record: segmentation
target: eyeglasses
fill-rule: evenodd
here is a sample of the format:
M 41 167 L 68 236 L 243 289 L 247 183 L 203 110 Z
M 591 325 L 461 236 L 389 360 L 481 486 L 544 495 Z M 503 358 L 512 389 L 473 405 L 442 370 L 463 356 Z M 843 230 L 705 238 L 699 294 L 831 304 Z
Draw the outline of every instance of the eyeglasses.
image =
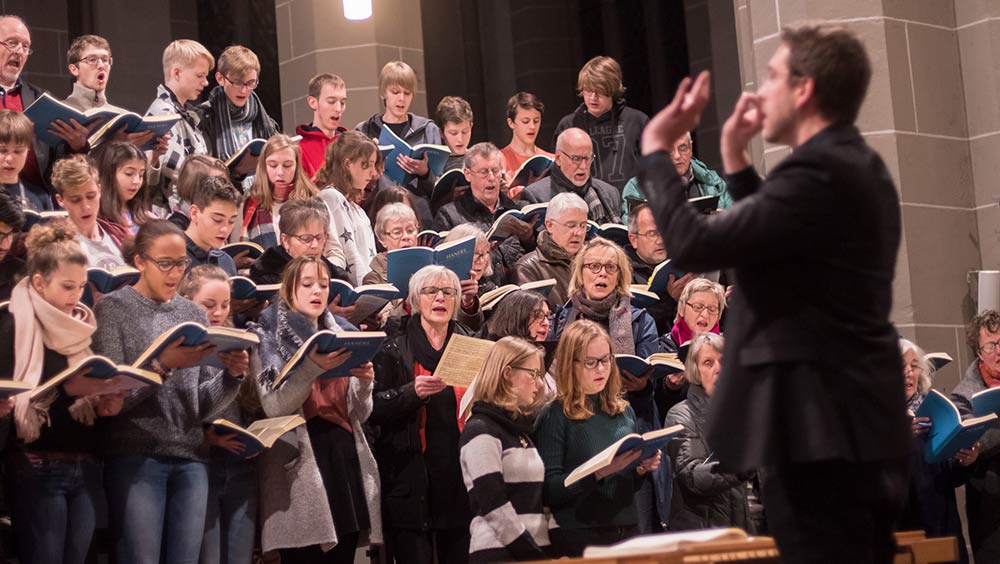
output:
M 904 366 L 903 369 L 904 374 L 912 373 L 918 375 L 920 375 L 924 372 L 924 368 L 918 364 L 914 363 L 909 365 Z
M 582 164 L 589 164 L 597 157 L 593 154 L 587 156 L 583 156 L 571 155 L 565 152 L 566 151 L 559 150 L 559 152 L 566 156 L 574 165 L 574 166 L 578 167 Z
M 109 56 L 88 56 L 78 60 L 78 63 L 81 62 L 85 63 L 91 66 L 97 66 L 99 62 L 109 66 L 113 66 L 113 58 Z
M 474 262 L 478 262 L 480 261 L 487 260 L 490 258 L 491 254 L 490 252 L 484 252 L 482 253 L 474 253 L 473 257 L 474 259 L 473 263 Z
M 310 245 L 314 242 L 324 243 L 328 239 L 326 234 L 315 235 L 309 234 L 304 234 L 302 235 L 291 235 L 289 236 L 297 240 L 304 245 Z
M 503 170 L 499 168 L 494 168 L 492 169 L 470 170 L 473 174 L 481 178 L 488 178 L 491 176 L 499 178 L 503 175 Z
M 27 55 L 33 54 L 33 50 L 30 48 L 31 44 L 29 43 L 21 42 L 14 39 L 10 39 L 5 41 L 0 42 L 0 45 L 13 52 L 22 51 Z
M 259 84 L 259 80 L 241 81 L 237 81 L 223 75 L 223 79 L 224 78 L 232 85 L 238 88 L 243 88 L 245 87 L 251 90 L 255 89 Z
M 602 269 L 606 271 L 609 275 L 613 275 L 618 273 L 619 269 L 618 265 L 613 263 L 585 263 L 583 266 L 589 270 L 594 274 L 598 274 Z
M 417 228 L 412 226 L 404 229 L 400 228 L 394 229 L 384 234 L 392 240 L 397 240 L 401 239 L 404 235 L 408 236 L 412 236 L 417 234 L 418 232 Z
M 635 233 L 635 235 L 639 237 L 643 237 L 651 239 L 662 239 L 660 232 L 656 230 L 652 230 L 642 233 Z
M 548 318 L 550 314 L 547 310 L 540 309 L 536 309 L 531 312 L 531 318 L 533 322 L 542 320 Z
M 420 293 L 421 295 L 431 297 L 436 297 L 439 292 L 447 298 L 451 298 L 456 296 L 457 290 L 452 287 L 441 288 L 433 286 L 421 288 Z
M 586 231 L 589 225 L 585 222 L 578 223 L 574 222 L 568 223 L 563 223 L 557 220 L 551 220 L 557 224 L 571 231 L 575 231 L 580 230 Z
M 994 352 L 1000 344 L 1000 340 L 995 342 L 988 342 L 980 346 L 980 351 L 987 354 L 990 354 Z
M 533 377 L 531 378 L 538 380 L 542 378 L 544 374 L 542 370 L 538 369 L 529 368 L 520 366 L 511 365 L 510 368 L 512 369 L 525 371 Z
M 583 364 L 586 368 L 590 369 L 594 369 L 600 366 L 605 367 L 609 367 L 614 358 L 610 354 L 603 357 L 596 358 L 590 357 L 576 361 Z
M 0 233 L 0 245 L 2 245 L 12 238 L 16 235 L 16 231 L 12 231 L 4 232 Z
M 692 148 L 689 143 L 685 143 L 676 147 L 674 150 L 675 151 L 680 154 L 685 154 L 690 153 Z
M 698 314 L 701 314 L 702 312 L 707 310 L 710 315 L 715 315 L 719 313 L 719 307 L 702 304 L 692 303 L 685 304 Z
M 161 259 L 155 259 L 147 255 L 141 255 L 144 259 L 154 263 L 161 272 L 166 273 L 176 269 L 184 270 L 190 263 L 190 259 L 186 257 L 177 260 Z

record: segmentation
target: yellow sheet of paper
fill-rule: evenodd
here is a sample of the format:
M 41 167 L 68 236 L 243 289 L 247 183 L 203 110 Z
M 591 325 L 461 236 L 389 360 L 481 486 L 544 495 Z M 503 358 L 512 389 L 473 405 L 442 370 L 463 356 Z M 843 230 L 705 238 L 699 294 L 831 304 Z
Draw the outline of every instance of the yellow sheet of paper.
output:
M 496 342 L 453 334 L 446 347 L 434 375 L 440 377 L 447 385 L 459 387 L 468 387 L 484 363 L 489 352 Z

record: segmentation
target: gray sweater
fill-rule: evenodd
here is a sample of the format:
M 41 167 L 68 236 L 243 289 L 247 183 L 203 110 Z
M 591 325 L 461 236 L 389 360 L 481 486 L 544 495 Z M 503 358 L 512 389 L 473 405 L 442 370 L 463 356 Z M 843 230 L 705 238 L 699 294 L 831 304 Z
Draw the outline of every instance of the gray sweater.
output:
M 202 367 L 174 370 L 162 386 L 141 388 L 130 393 L 119 416 L 110 419 L 105 435 L 105 451 L 108 455 L 125 454 L 174 457 L 198 461 L 207 461 L 208 450 L 203 447 L 203 423 L 217 418 L 234 399 L 241 380 L 225 376 L 220 369 Z M 207 317 L 201 309 L 190 301 L 178 295 L 168 302 L 162 303 L 143 297 L 129 285 L 102 298 L 95 308 L 98 328 L 94 335 L 92 348 L 95 354 L 102 354 L 117 363 L 133 363 L 160 334 L 183 322 L 194 321 L 207 325 Z

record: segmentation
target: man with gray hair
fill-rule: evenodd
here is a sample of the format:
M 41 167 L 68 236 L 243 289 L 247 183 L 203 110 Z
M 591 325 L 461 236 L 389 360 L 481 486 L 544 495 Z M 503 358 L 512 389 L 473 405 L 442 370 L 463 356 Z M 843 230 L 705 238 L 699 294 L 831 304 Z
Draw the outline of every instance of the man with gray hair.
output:
M 434 229 L 438 231 L 450 230 L 459 225 L 467 223 L 473 224 L 485 232 L 489 230 L 495 221 L 506 211 L 520 209 L 521 206 L 512 201 L 501 191 L 503 167 L 501 154 L 496 146 L 488 142 L 482 142 L 471 147 L 465 155 L 464 173 L 470 184 L 470 188 L 453 201 L 441 207 L 434 219 Z M 514 265 L 527 249 L 533 249 L 535 245 L 535 231 L 531 225 L 509 215 L 497 232 L 506 238 L 492 251 L 493 274 L 491 281 L 499 285 L 507 284 Z
M 733 201 L 727 189 L 726 182 L 722 177 L 703 162 L 693 157 L 693 145 L 691 133 L 689 132 L 673 143 L 670 153 L 670 157 L 675 169 L 687 187 L 688 193 L 688 198 L 694 198 L 708 196 L 719 196 L 718 209 L 726 209 L 732 207 Z M 644 202 L 645 198 L 639 191 L 637 177 L 632 177 L 622 190 L 622 214 L 623 222 L 628 222 L 631 207 L 635 207 L 637 202 Z
M 573 193 L 564 192 L 554 196 L 549 203 L 545 219 L 545 229 L 538 234 L 537 247 L 534 251 L 523 256 L 516 264 L 514 270 L 514 283 L 519 284 L 553 278 L 558 283 L 550 292 L 547 299 L 550 310 L 556 313 L 567 301 L 568 286 L 571 275 L 571 264 L 573 259 L 583 246 L 587 234 L 588 205 L 581 197 Z
M 620 223 L 621 214 L 619 190 L 610 184 L 591 176 L 591 165 L 595 157 L 591 137 L 580 128 L 569 128 L 559 134 L 556 144 L 554 164 L 549 175 L 542 179 L 527 186 L 521 194 L 521 199 L 528 203 L 550 202 L 555 195 L 562 193 L 572 193 L 582 198 L 588 206 L 588 217 L 599 224 L 608 223 Z

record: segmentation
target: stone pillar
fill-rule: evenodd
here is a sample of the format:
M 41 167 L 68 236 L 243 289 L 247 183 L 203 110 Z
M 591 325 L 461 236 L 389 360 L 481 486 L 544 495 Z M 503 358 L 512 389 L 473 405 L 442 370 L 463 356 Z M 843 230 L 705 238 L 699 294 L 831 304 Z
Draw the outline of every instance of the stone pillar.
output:
M 765 75 L 767 62 L 778 45 L 780 26 L 809 18 L 842 23 L 859 34 L 867 46 L 873 65 L 873 80 L 857 123 L 869 143 L 882 155 L 897 184 L 902 202 L 903 236 L 894 286 L 893 320 L 901 332 L 929 351 L 946 351 L 957 360 L 936 377 L 935 387 L 950 390 L 974 356 L 964 344 L 964 327 L 975 311 L 966 273 L 984 268 L 997 268 L 1000 254 L 999 206 L 1000 190 L 992 186 L 1000 172 L 1000 110 L 995 102 L 1000 96 L 1000 28 L 998 3 L 988 0 L 923 0 L 907 2 L 884 0 L 734 0 L 744 88 L 752 90 Z M 784 148 L 760 145 L 753 153 L 762 173 L 788 154 Z M 844 218 L 844 229 L 850 229 L 849 218 Z
M 345 20 L 341 1 L 331 0 L 280 0 L 275 4 L 280 67 L 282 112 L 285 133 L 293 133 L 296 125 L 310 122 L 313 115 L 306 102 L 308 81 L 315 74 L 326 72 L 341 76 L 347 84 L 348 102 L 341 124 L 349 128 L 383 109 L 377 88 L 379 72 L 384 64 L 393 60 L 401 60 L 412 66 L 417 75 L 418 83 L 411 109 L 413 113 L 428 116 L 423 56 L 423 42 L 419 2 L 404 0 L 377 0 L 373 2 L 373 17 L 359 22 Z

